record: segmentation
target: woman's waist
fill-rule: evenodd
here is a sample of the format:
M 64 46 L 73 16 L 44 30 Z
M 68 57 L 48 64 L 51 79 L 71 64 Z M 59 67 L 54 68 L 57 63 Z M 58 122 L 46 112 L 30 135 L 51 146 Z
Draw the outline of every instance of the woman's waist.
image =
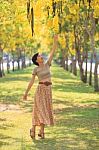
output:
M 48 78 L 40 79 L 39 78 L 39 82 L 47 82 L 45 81 L 51 82 L 51 78 L 49 76 Z
M 48 78 L 44 80 L 39 80 L 39 84 L 42 84 L 47 85 L 47 86 L 52 84 L 51 80 L 52 79 Z
M 52 82 L 51 82 L 45 81 L 47 82 L 39 82 L 39 85 L 43 85 L 47 86 L 52 85 Z

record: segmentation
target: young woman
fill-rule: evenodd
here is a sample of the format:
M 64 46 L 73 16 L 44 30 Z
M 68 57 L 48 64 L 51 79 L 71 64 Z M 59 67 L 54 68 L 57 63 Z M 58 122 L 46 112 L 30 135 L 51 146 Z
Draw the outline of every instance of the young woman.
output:
M 37 76 L 39 81 L 38 86 L 35 93 L 34 98 L 34 103 L 32 117 L 32 128 L 30 130 L 30 135 L 32 139 L 35 139 L 35 132 L 36 126 L 40 126 L 40 129 L 38 135 L 40 137 L 43 139 L 44 139 L 44 129 L 45 125 L 54 125 L 53 115 L 52 102 L 52 91 L 51 84 L 52 86 L 50 70 L 51 62 L 52 61 L 55 50 L 57 47 L 58 36 L 56 34 L 54 37 L 54 41 L 52 50 L 51 51 L 48 59 L 46 63 L 45 63 L 43 58 L 41 54 L 37 53 L 32 57 L 32 60 L 35 65 L 37 65 L 37 67 L 35 67 L 32 73 L 32 78 L 28 85 L 28 86 L 23 97 L 24 100 L 27 100 L 27 96 L 29 91 L 33 84 L 35 79 L 35 76 Z

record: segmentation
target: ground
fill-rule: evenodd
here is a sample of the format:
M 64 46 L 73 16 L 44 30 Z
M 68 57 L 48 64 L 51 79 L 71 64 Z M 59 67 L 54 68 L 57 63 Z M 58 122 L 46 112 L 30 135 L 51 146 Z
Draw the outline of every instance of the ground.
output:
M 67 72 L 60 67 L 55 64 L 53 64 L 51 68 L 53 86 L 52 84 L 53 96 L 53 104 L 55 124 L 54 126 L 46 127 L 45 130 L 45 134 L 46 138 L 43 140 L 39 139 L 36 134 L 36 140 L 32 140 L 29 135 L 29 130 L 31 127 L 32 108 L 33 104 L 34 93 L 37 86 L 37 78 L 29 94 L 28 101 L 23 101 L 22 98 L 24 92 L 31 77 L 33 66 L 29 67 L 22 71 L 15 71 L 15 72 L 5 76 L 5 77 L 0 79 L 0 102 L 1 100 L 0 107 L 0 150 L 99 150 L 99 93 L 95 93 L 93 88 L 81 82 L 79 78 Z M 37 130 L 38 133 L 38 127 Z

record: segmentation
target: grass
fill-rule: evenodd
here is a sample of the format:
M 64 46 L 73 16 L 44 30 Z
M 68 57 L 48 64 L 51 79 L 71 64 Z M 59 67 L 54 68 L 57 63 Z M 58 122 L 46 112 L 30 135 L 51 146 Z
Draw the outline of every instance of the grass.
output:
M 31 127 L 32 108 L 34 92 L 37 85 L 37 79 L 29 94 L 28 101 L 22 101 L 22 96 L 30 79 L 31 79 L 32 67 L 30 67 L 22 71 L 17 71 L 6 76 L 0 80 L 0 98 L 2 110 L 0 113 L 0 150 L 99 150 L 99 93 L 94 93 L 94 89 L 86 84 L 82 83 L 79 79 L 68 72 L 65 71 L 61 68 L 54 64 L 53 65 L 52 69 L 53 95 L 53 104 L 54 112 L 55 126 L 47 127 L 45 129 L 46 135 L 46 139 L 41 140 L 36 136 L 37 140 L 32 141 L 29 135 L 29 130 Z M 37 130 L 38 132 L 38 127 Z

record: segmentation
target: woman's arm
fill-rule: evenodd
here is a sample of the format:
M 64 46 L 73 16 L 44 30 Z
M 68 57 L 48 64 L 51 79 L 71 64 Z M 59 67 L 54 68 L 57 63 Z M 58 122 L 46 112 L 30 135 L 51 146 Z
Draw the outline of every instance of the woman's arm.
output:
M 23 100 L 27 100 L 27 96 L 29 91 L 31 88 L 33 84 L 35 79 L 35 75 L 32 75 L 32 78 L 29 83 L 27 88 L 23 97 Z
M 50 65 L 53 58 L 54 54 L 54 53 L 57 47 L 58 35 L 55 35 L 54 38 L 53 48 L 52 49 L 49 56 L 48 62 Z

